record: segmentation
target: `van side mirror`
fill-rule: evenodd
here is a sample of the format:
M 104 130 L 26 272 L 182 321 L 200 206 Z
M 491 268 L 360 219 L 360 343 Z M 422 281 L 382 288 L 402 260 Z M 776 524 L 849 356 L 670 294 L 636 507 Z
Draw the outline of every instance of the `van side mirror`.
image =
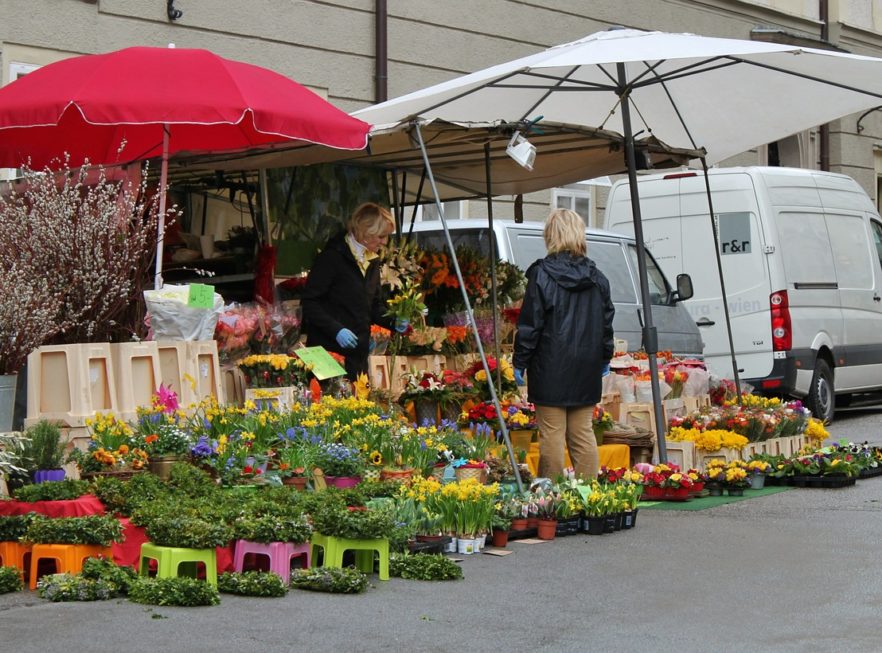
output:
M 676 284 L 677 288 L 673 297 L 673 303 L 680 301 L 688 300 L 693 297 L 694 293 L 691 277 L 689 274 L 683 273 L 676 276 Z

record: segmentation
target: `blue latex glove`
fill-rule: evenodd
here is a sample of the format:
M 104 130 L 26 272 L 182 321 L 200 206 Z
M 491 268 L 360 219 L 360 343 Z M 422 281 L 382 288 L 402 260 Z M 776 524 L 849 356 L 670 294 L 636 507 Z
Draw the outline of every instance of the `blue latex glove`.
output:
M 525 383 L 524 376 L 525 370 L 515 368 L 514 371 L 514 377 L 515 381 L 518 386 L 522 386 L 526 385 Z
M 399 333 L 403 333 L 407 330 L 410 325 L 410 321 L 400 318 L 396 320 L 395 326 L 395 330 Z
M 610 373 L 610 365 L 606 364 L 603 369 L 602 372 L 602 377 L 607 377 Z
M 342 328 L 336 335 L 336 341 L 341 348 L 354 348 L 358 345 L 358 340 L 354 333 L 350 329 Z

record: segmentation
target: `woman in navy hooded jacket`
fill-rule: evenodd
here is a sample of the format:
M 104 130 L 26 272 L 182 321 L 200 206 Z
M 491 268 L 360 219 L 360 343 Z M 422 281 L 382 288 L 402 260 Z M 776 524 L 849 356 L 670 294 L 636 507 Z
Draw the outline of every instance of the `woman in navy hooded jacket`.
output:
M 585 223 L 575 211 L 559 209 L 551 213 L 545 225 L 544 236 L 548 256 L 534 263 L 527 271 L 527 287 L 518 323 L 513 362 L 519 383 L 523 385 L 523 372 L 527 372 L 528 399 L 535 404 L 540 438 L 539 476 L 553 479 L 563 471 L 567 447 L 577 476 L 592 480 L 598 474 L 598 456 L 592 421 L 594 406 L 601 400 L 602 380 L 614 351 L 613 308 L 608 279 L 586 255 Z

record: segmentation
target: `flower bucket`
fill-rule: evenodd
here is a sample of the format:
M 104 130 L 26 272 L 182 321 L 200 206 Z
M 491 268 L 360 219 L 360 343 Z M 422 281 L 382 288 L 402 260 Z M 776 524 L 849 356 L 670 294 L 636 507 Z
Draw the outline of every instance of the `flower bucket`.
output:
M 324 478 L 327 486 L 335 487 L 343 489 L 356 487 L 362 480 L 360 476 L 325 476 Z
M 470 555 L 477 552 L 477 541 L 474 539 L 460 538 L 456 539 L 457 545 L 457 553 L 465 555 Z
M 475 538 L 476 542 L 476 551 L 480 551 L 484 549 L 486 545 L 486 534 L 481 534 Z
M 622 529 L 630 529 L 634 527 L 636 523 L 636 516 L 639 509 L 635 509 L 631 511 L 625 511 L 623 514 L 623 518 Z
M 8 374 L 4 375 L 0 375 L 0 433 L 12 431 L 15 400 L 16 396 L 17 380 L 17 374 Z
M 148 464 L 149 471 L 161 479 L 165 481 L 169 480 L 172 466 L 176 463 L 185 460 L 186 456 L 170 455 L 165 455 L 161 456 L 154 456 L 149 459 Z
M 432 425 L 436 425 L 438 420 L 438 402 L 430 399 L 414 399 L 414 408 L 416 423 L 419 427 L 425 424 Z
M 766 475 L 764 474 L 752 474 L 749 478 L 750 484 L 751 489 L 763 489 L 765 485 Z
M 455 468 L 456 481 L 462 481 L 471 478 L 475 479 L 482 483 L 484 482 L 483 478 L 486 473 L 486 467 L 482 466 L 463 466 Z
M 602 535 L 605 531 L 606 517 L 583 517 L 582 522 L 582 532 L 592 535 Z
M 743 496 L 744 492 L 744 488 L 727 488 L 727 494 L 730 496 Z
M 455 537 L 451 537 L 449 542 L 445 545 L 444 550 L 445 553 L 456 553 L 458 549 L 458 539 Z

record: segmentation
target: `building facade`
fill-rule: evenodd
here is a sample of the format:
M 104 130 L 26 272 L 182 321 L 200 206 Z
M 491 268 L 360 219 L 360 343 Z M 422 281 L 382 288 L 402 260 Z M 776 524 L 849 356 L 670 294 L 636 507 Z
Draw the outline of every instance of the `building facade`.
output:
M 531 4 L 509 0 L 248 0 L 0 0 L 0 84 L 5 84 L 39 66 L 73 55 L 108 51 L 135 45 L 207 48 L 223 56 L 271 68 L 306 85 L 344 110 L 350 111 L 616 25 L 744 39 L 756 39 L 832 48 L 859 54 L 882 56 L 882 1 L 866 0 L 549 0 Z M 882 110 L 853 115 L 733 158 L 726 164 L 776 164 L 832 170 L 853 176 L 878 203 L 882 173 Z M 551 204 L 570 206 L 585 213 L 594 225 L 601 219 L 606 190 L 602 184 L 579 184 L 524 197 L 524 214 L 527 219 L 543 219 Z M 479 217 L 487 213 L 483 203 L 473 201 L 450 208 L 460 217 Z M 500 198 L 497 217 L 512 215 L 512 198 Z

